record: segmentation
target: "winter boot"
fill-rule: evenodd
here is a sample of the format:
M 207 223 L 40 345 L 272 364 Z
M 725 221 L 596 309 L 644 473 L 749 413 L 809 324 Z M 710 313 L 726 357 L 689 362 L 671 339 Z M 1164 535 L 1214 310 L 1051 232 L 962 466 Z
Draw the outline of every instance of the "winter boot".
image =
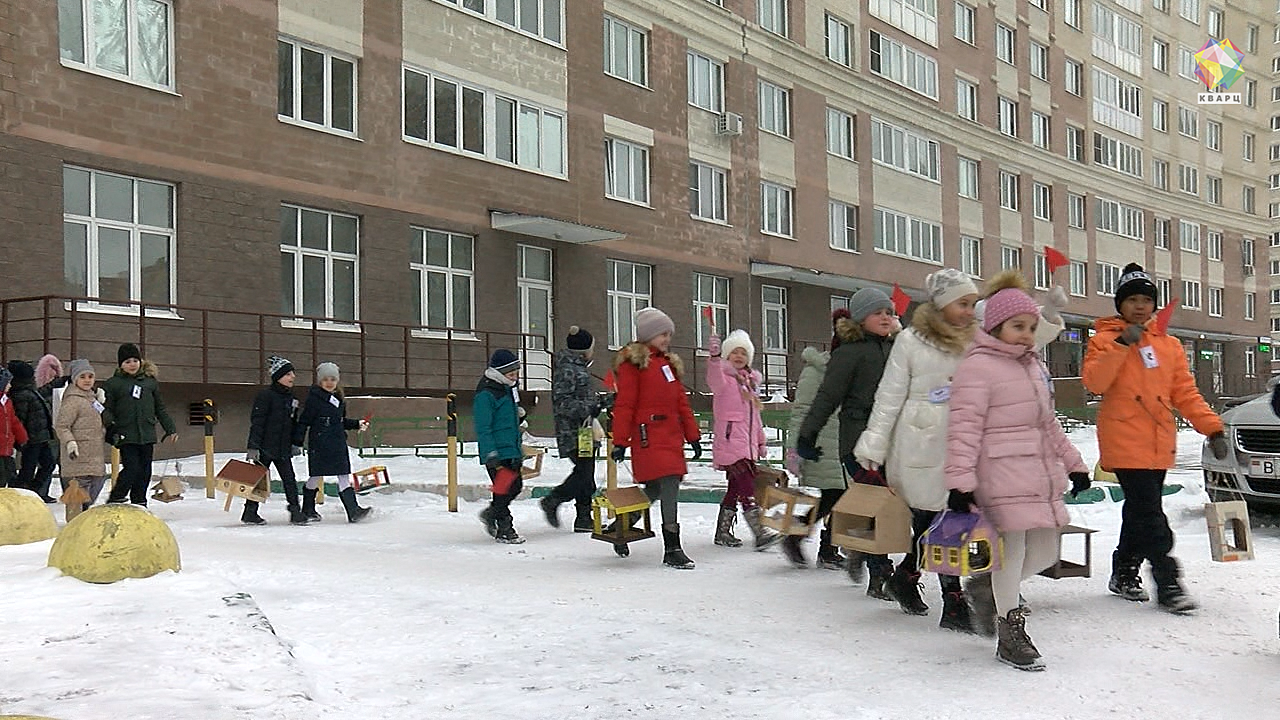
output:
M 259 503 L 255 501 L 246 501 L 241 518 L 241 523 L 252 525 L 262 525 L 266 524 L 266 520 L 260 517 L 258 511 Z
M 765 527 L 762 522 L 762 510 L 758 507 L 752 507 L 744 512 L 745 519 L 754 537 L 754 550 L 763 551 L 783 540 L 783 536 L 770 528 Z
M 873 569 L 869 568 L 869 573 L 867 589 L 867 596 L 881 600 L 892 601 L 895 600 L 886 587 L 892 577 L 893 571 L 892 565 L 886 565 L 881 568 Z
M 288 507 L 288 510 L 290 518 L 290 523 L 294 525 L 305 525 L 309 524 L 309 521 L 298 505 L 294 504 Z
M 624 558 L 629 557 L 629 545 L 625 543 L 613 545 L 615 553 L 620 557 Z M 634 528 L 643 517 L 641 513 L 637 512 L 631 514 L 629 520 L 629 527 Z M 616 517 L 603 531 L 607 534 L 612 534 L 616 532 L 619 521 Z
M 693 569 L 696 565 L 682 550 L 680 542 L 680 528 L 678 523 L 662 524 L 662 532 L 665 548 L 663 563 L 670 567 L 678 569 Z
M 823 569 L 835 570 L 846 569 L 846 559 L 831 542 L 831 530 L 829 524 L 820 532 L 820 541 L 816 564 L 818 568 Z
M 1157 602 L 1163 609 L 1176 614 L 1190 613 L 1198 608 L 1198 604 L 1186 593 L 1180 582 L 1180 568 L 1176 560 L 1167 555 L 1152 562 L 1152 572 L 1156 587 Z
M 1150 598 L 1147 591 L 1143 589 L 1139 573 L 1143 558 L 1136 556 L 1122 556 L 1118 550 L 1113 553 L 1113 569 L 1108 585 L 1109 591 L 1131 601 L 1147 602 Z
M 518 535 L 513 526 L 513 518 L 508 514 L 507 516 L 497 521 L 498 530 L 495 539 L 498 543 L 507 544 L 523 544 L 526 539 Z
M 996 609 L 990 574 L 984 574 L 965 580 L 964 595 L 968 598 L 973 631 L 982 636 L 991 637 L 997 635 Z
M 845 557 L 845 569 L 849 577 L 851 583 L 858 585 L 862 583 L 864 579 L 865 561 L 865 556 L 862 552 L 853 551 Z
M 594 523 L 590 506 L 577 506 L 573 529 L 574 533 L 589 533 L 594 532 Z
M 339 496 L 346 511 L 350 523 L 358 523 L 370 513 L 371 509 L 359 506 L 356 499 L 355 489 L 349 487 L 340 491 Z
M 920 572 L 908 570 L 905 562 L 898 566 L 885 586 L 888 591 L 899 604 L 903 612 L 907 614 L 922 616 L 928 614 L 929 608 L 920 595 Z
M 322 520 L 322 516 L 316 511 L 316 498 L 320 488 L 304 488 L 303 493 L 302 513 L 309 522 L 318 522 Z
M 735 508 L 720 506 L 714 538 L 715 545 L 733 548 L 741 547 L 743 542 L 732 533 L 737 518 Z
M 1032 671 L 1040 671 L 1046 668 L 1040 659 L 1040 655 L 1025 630 L 1025 614 L 1019 607 L 1008 612 L 1006 617 L 998 618 L 997 623 L 998 642 L 996 654 L 1000 661 L 1021 670 Z
M 558 500 L 551 495 L 547 495 L 542 498 L 539 503 L 549 525 L 554 528 L 560 528 L 560 521 L 558 515 L 558 508 L 562 501 Z
M 965 633 L 974 633 L 969 604 L 962 591 L 949 591 L 944 594 L 942 616 L 939 624 L 939 628 Z
M 808 569 L 807 561 L 802 552 L 802 544 L 804 537 L 801 535 L 788 535 L 781 541 L 781 548 L 782 554 L 792 565 L 798 569 Z
M 494 515 L 494 510 L 491 504 L 478 513 L 479 519 L 485 527 L 486 531 L 490 537 L 496 537 L 498 530 L 497 522 Z

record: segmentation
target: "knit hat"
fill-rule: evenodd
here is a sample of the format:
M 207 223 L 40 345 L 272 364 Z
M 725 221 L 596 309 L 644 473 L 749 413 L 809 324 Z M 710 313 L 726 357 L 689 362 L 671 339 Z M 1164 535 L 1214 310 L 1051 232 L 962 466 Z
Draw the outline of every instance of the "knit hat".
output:
M 951 268 L 945 268 L 928 275 L 925 280 L 925 288 L 933 305 L 940 309 L 967 295 L 978 294 L 978 289 L 970 277 L 961 271 Z
M 747 366 L 751 367 L 753 363 L 755 350 L 754 344 L 746 331 L 742 329 L 733 330 L 722 342 L 721 347 L 721 353 L 722 357 L 726 358 L 736 349 L 740 348 L 746 351 L 747 358 Z
M 637 312 L 635 316 L 636 340 L 643 343 L 651 340 L 664 333 L 674 333 L 675 326 L 671 318 L 664 312 L 654 307 L 646 307 Z
M 340 382 L 340 375 L 339 366 L 331 362 L 324 362 L 317 366 L 315 373 L 316 383 L 329 377 Z
M 282 357 L 275 355 L 267 357 L 267 367 L 269 371 L 272 382 L 278 381 L 285 375 L 295 370 L 293 364 L 288 360 Z
M 28 362 L 20 360 L 10 360 L 7 365 L 7 369 L 12 374 L 13 380 L 21 381 L 34 379 L 35 374 L 33 366 Z
M 8 387 L 12 380 L 12 375 L 6 368 L 0 367 L 0 392 L 4 391 L 4 389 Z
M 40 358 L 35 367 L 36 385 L 42 387 L 62 375 L 63 369 L 61 361 L 54 354 L 46 354 Z
M 124 343 L 119 346 L 117 354 L 118 361 L 118 365 L 122 365 L 127 359 L 136 359 L 141 361 L 142 357 L 141 353 L 136 345 L 132 343 Z
M 87 359 L 76 359 L 69 362 L 67 368 L 68 374 L 73 381 L 81 375 L 87 373 L 96 374 L 95 370 Z
M 832 327 L 833 333 L 830 348 L 833 351 L 841 345 L 842 341 L 837 331 L 836 333 L 836 326 L 839 320 L 851 318 L 849 310 L 843 306 L 832 311 Z
M 849 308 L 850 318 L 855 322 L 861 324 L 868 316 L 881 309 L 893 310 L 894 306 L 889 296 L 881 290 L 871 287 L 864 287 L 852 296 L 849 302 Z
M 1119 280 L 1114 302 L 1118 312 L 1124 300 L 1134 295 L 1143 295 L 1151 298 L 1157 306 L 1160 301 L 1158 289 L 1151 276 L 1143 270 L 1142 266 L 1136 263 L 1129 263 L 1124 268 Z
M 519 369 L 520 363 L 518 358 L 515 353 L 505 348 L 501 348 L 493 352 L 489 360 L 488 366 L 491 368 L 504 375 L 508 373 Z
M 986 300 L 983 324 L 983 330 L 989 333 L 996 327 L 1010 318 L 1020 314 L 1030 314 L 1038 317 L 1040 310 L 1034 300 L 1024 291 L 1014 288 L 1007 288 L 999 291 Z
M 567 349 L 584 353 L 592 349 L 594 345 L 594 340 L 592 335 L 586 330 L 576 325 L 570 327 L 566 341 Z

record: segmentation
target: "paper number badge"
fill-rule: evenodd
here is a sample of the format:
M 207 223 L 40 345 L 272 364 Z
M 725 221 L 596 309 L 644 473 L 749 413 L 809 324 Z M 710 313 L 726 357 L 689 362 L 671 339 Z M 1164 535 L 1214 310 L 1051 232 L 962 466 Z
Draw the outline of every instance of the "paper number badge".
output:
M 662 371 L 665 378 L 668 383 L 674 382 L 675 378 L 672 370 L 669 365 L 662 366 Z
M 140 399 L 142 395 L 142 389 L 140 385 L 134 385 L 131 392 L 133 399 Z

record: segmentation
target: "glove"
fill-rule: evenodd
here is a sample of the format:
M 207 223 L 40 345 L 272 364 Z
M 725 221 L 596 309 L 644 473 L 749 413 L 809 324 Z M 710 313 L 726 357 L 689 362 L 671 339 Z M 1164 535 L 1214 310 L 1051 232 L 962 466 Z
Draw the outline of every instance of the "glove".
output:
M 718 335 L 713 333 L 709 339 L 708 344 L 708 352 L 710 356 L 715 357 L 721 356 L 721 339 Z
M 367 420 L 362 419 L 359 421 L 358 432 L 365 432 L 369 430 L 370 424 Z
M 302 446 L 298 445 L 293 445 L 291 448 L 291 457 L 297 457 L 302 455 L 304 451 Z
M 1225 460 L 1230 454 L 1230 448 L 1223 432 L 1219 431 L 1209 436 L 1209 442 L 1211 451 L 1216 460 Z
M 1132 345 L 1140 341 L 1144 330 L 1142 326 L 1134 324 L 1129 324 L 1117 339 L 1117 342 L 1126 345 Z
M 103 388 L 97 388 L 95 391 L 95 397 L 98 403 L 103 404 L 105 403 L 106 397 L 105 392 Z
M 79 458 L 78 442 L 73 440 L 68 442 L 66 445 L 67 454 L 70 459 L 75 460 Z
M 1062 325 L 1061 310 L 1065 308 L 1069 301 L 1066 293 L 1062 286 L 1054 286 L 1046 296 L 1041 311 L 1041 315 L 1050 322 L 1056 325 Z
M 696 441 L 689 442 L 693 452 L 692 460 L 696 461 L 700 460 L 703 452 L 702 447 L 700 441 Z
M 610 456 L 616 463 L 620 463 L 624 461 L 627 449 L 625 446 L 615 446 Z
M 949 493 L 947 504 L 949 510 L 960 513 L 968 513 L 972 511 L 972 507 L 976 504 L 974 493 L 970 492 L 963 492 L 953 489 Z
M 1073 498 L 1077 496 L 1080 492 L 1087 490 L 1091 487 L 1091 481 L 1088 472 L 1072 472 L 1068 474 L 1071 484 L 1071 489 L 1070 493 Z
M 176 442 L 178 438 L 178 434 L 175 432 L 170 432 L 163 435 L 161 442 Z
M 502 461 L 497 455 L 496 451 L 492 451 L 484 460 L 484 464 L 487 469 L 491 471 L 495 471 L 502 465 Z
M 816 462 L 821 459 L 823 452 L 820 447 L 816 447 L 812 438 L 802 437 L 797 438 L 796 452 L 803 459 Z
M 858 457 L 856 459 L 859 465 L 869 472 L 875 472 L 879 470 L 881 466 L 879 463 L 866 458 Z
M 260 449 L 250 448 L 246 451 L 245 461 L 251 463 L 257 463 L 261 456 Z

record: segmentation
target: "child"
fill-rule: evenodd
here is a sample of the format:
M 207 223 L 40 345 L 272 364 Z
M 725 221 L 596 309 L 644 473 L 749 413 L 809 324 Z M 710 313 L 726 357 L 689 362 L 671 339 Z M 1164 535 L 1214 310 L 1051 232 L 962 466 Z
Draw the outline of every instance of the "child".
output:
M 24 445 L 28 440 L 25 429 L 13 411 L 13 405 L 8 395 L 11 386 L 12 374 L 5 368 L 0 366 L 0 487 L 19 487 L 16 483 L 17 475 L 16 464 L 14 459 L 15 447 Z
M 1173 612 L 1190 612 L 1197 607 L 1181 586 L 1179 564 L 1170 554 L 1175 538 L 1162 509 L 1162 491 L 1166 470 L 1173 467 L 1177 447 L 1175 409 L 1199 432 L 1209 437 L 1210 450 L 1219 461 L 1231 454 L 1221 420 L 1203 400 L 1190 373 L 1181 342 L 1150 322 L 1160 299 L 1154 281 L 1139 265 L 1130 263 L 1120 277 L 1115 300 L 1118 316 L 1099 319 L 1095 324 L 1096 334 L 1089 341 L 1083 368 L 1083 383 L 1090 392 L 1103 395 L 1097 418 L 1100 466 L 1115 473 L 1123 490 L 1122 524 L 1108 589 L 1128 600 L 1143 601 L 1150 599 L 1138 576 L 1144 559 L 1150 562 L 1159 605 Z
M 308 478 L 305 491 L 311 499 L 313 515 L 315 494 L 322 491 L 321 485 L 325 476 L 336 476 L 340 491 L 339 495 L 350 523 L 359 522 L 369 514 L 370 508 L 359 506 L 351 482 L 351 470 L 346 431 L 353 430 L 366 431 L 369 424 L 365 421 L 345 418 L 345 401 L 340 384 L 339 366 L 329 361 L 318 365 L 315 372 L 316 384 L 310 388 L 302 413 L 293 429 L 292 445 L 301 446 L 305 436 L 308 450 Z
M 1030 296 L 1018 288 L 1005 288 L 987 300 L 983 325 L 955 372 L 951 387 L 945 470 L 949 494 L 946 506 L 954 512 L 969 512 L 975 505 L 997 529 L 1004 549 L 1001 569 L 971 581 L 968 588 L 976 625 L 987 635 L 994 619 L 998 635 L 997 659 L 1021 670 L 1043 670 L 1040 655 L 1025 630 L 1026 610 L 1018 605 L 1020 581 L 1054 564 L 1058 558 L 1059 529 L 1070 521 L 1062 498 L 1069 477 L 1073 493 L 1089 487 L 1088 468 L 1055 419 L 1048 372 L 1034 351 L 1039 309 Z
M 584 429 L 592 433 L 592 424 L 604 407 L 597 398 L 589 370 L 594 354 L 594 339 L 588 331 L 575 325 L 570 328 L 566 341 L 566 348 L 555 356 L 552 394 L 553 410 L 558 450 L 561 457 L 572 460 L 573 469 L 566 479 L 541 500 L 541 507 L 551 527 L 559 527 L 557 511 L 560 504 L 571 501 L 575 503 L 574 532 L 584 533 L 592 532 L 591 500 L 595 492 L 595 452 L 598 445 L 593 432 L 590 452 L 578 442 Z
M 45 354 L 38 361 L 35 367 L 35 385 L 38 393 L 50 407 L 53 422 L 56 426 L 64 389 L 72 382 L 72 378 L 64 374 L 62 362 L 54 354 Z M 54 472 L 58 467 L 61 454 L 56 434 L 50 442 L 51 453 L 54 459 Z M 44 481 L 43 485 L 37 489 L 38 494 L 49 496 L 51 474 L 49 479 Z M 65 476 L 59 473 L 63 480 L 63 489 L 65 490 Z
M 95 370 L 87 360 L 78 359 L 71 362 L 68 369 L 72 384 L 64 388 L 55 426 L 56 434 L 61 446 L 61 462 L 64 490 L 76 485 L 89 497 L 85 502 L 68 504 L 65 509 L 66 521 L 70 522 L 82 512 L 89 509 L 96 501 L 105 483 L 103 429 L 102 413 L 105 409 L 102 400 L 106 396 L 102 390 L 95 391 Z
M 700 459 L 702 452 L 699 429 L 690 407 L 682 380 L 682 359 L 669 351 L 675 324 L 668 315 L 656 308 L 648 307 L 637 312 L 634 319 L 637 339 L 618 351 L 614 364 L 617 387 L 613 423 L 614 444 L 613 459 L 621 464 L 629 447 L 632 451 L 632 474 L 651 501 L 660 501 L 664 547 L 663 564 L 678 569 L 693 569 L 695 565 L 682 549 L 677 515 L 679 486 L 687 470 L 683 447 L 687 441 L 693 449 L 693 460 Z M 615 552 L 624 557 L 630 553 L 626 545 L 616 545 Z
M 898 335 L 875 396 L 875 403 L 865 430 L 856 444 L 855 455 L 860 465 L 872 471 L 887 465 L 887 481 L 913 511 L 913 548 L 899 564 L 887 587 L 906 614 L 927 615 L 929 608 L 920 595 L 917 549 L 922 536 L 945 506 L 948 493 L 943 473 L 950 384 L 956 368 L 974 336 L 974 306 L 978 299 L 978 289 L 965 273 L 949 268 L 928 275 L 924 283 L 930 299 L 916 308 L 910 328 Z M 939 575 L 944 604 L 940 628 L 971 632 L 969 609 L 957 576 Z
M 517 385 L 520 366 L 517 356 L 511 350 L 499 349 L 493 353 L 483 376 L 477 386 L 473 403 L 473 422 L 478 445 L 478 455 L 493 484 L 492 502 L 479 514 L 487 532 L 499 543 L 520 544 L 526 541 L 515 531 L 509 505 L 523 489 L 521 471 L 523 452 L 521 440 L 519 397 Z
M 876 389 L 884 370 L 893 342 L 891 337 L 896 321 L 891 300 L 882 290 L 868 287 L 858 291 L 849 301 L 850 318 L 837 320 L 836 331 L 841 343 L 831 356 L 826 373 L 797 436 L 796 451 L 801 458 L 812 461 L 819 460 L 824 452 L 816 444 L 818 433 L 833 413 L 839 408 L 839 456 L 845 472 L 852 476 L 859 475 L 853 451 L 870 415 Z M 869 575 L 867 593 L 871 597 L 884 600 L 893 600 L 884 587 L 894 568 L 886 555 L 865 555 Z M 821 502 L 817 511 L 820 516 L 828 516 L 838 497 Z
M 24 361 L 15 360 L 8 363 L 8 369 L 13 377 L 10 397 L 14 411 L 26 430 L 28 441 L 22 449 L 17 485 L 37 493 L 47 503 L 55 503 L 56 499 L 48 494 L 50 482 L 57 462 L 51 444 L 54 439 L 52 409 L 49 402 L 38 393 L 35 382 L 35 371 L 31 364 Z
M 715 544 L 730 547 L 740 547 L 743 543 L 731 533 L 736 520 L 736 509 L 740 503 L 746 521 L 754 537 L 754 550 L 761 551 L 780 541 L 783 536 L 763 526 L 760 519 L 761 511 L 755 503 L 756 460 L 766 458 L 766 441 L 760 412 L 761 408 L 758 391 L 762 376 L 753 369 L 754 345 L 745 330 L 734 330 L 722 341 L 712 326 L 706 375 L 707 383 L 713 395 L 714 436 L 712 450 L 715 468 L 726 471 L 728 486 L 721 504 L 714 539 Z
M 797 381 L 786 444 L 788 469 L 801 480 L 802 485 L 818 489 L 821 495 L 820 507 L 825 525 L 821 532 L 817 566 L 826 569 L 848 569 L 852 581 L 860 584 L 864 560 L 859 552 L 847 558 L 831 542 L 830 511 L 847 488 L 844 471 L 838 457 L 832 454 L 815 461 L 801 459 L 795 449 L 796 439 L 826 373 L 831 354 L 841 345 L 841 338 L 835 329 L 840 320 L 849 320 L 849 309 L 841 307 L 832 312 L 833 334 L 829 352 L 820 351 L 815 347 L 806 347 L 802 353 L 802 360 L 805 364 Z M 803 537 L 799 535 L 788 535 L 782 542 L 782 554 L 798 569 L 808 568 L 801 547 Z M 839 447 L 839 420 L 830 417 L 819 432 L 815 444 L 820 447 Z
M 293 444 L 294 429 L 299 403 L 292 391 L 296 377 L 294 366 L 287 359 L 273 355 L 266 360 L 272 383 L 257 394 L 252 407 L 246 461 L 269 467 L 274 464 L 283 486 L 291 523 L 295 525 L 307 525 L 314 515 L 316 520 L 320 517 L 315 510 L 316 490 L 306 490 L 303 506 L 299 507 L 297 482 L 292 462 L 293 456 L 301 454 L 301 448 Z M 246 500 L 241 520 L 247 524 L 266 524 L 258 513 L 259 502 Z
M 146 506 L 156 437 L 155 425 L 158 421 L 165 432 L 160 441 L 177 441 L 176 427 L 167 412 L 159 391 L 156 366 L 149 361 L 143 361 L 137 345 L 126 343 L 118 347 L 118 370 L 104 383 L 105 401 L 102 417 L 110 442 L 119 448 L 122 468 L 108 498 L 107 503 L 123 503 L 128 499 L 132 504 Z

